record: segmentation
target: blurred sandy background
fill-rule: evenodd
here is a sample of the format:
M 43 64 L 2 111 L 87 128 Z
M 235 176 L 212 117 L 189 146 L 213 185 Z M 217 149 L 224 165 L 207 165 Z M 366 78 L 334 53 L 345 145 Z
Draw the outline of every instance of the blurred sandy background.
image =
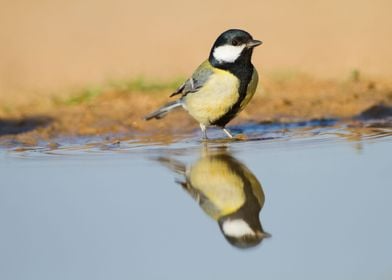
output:
M 338 0 L 318 1 L 304 0 L 294 1 L 286 0 L 264 1 L 189 1 L 171 0 L 167 1 L 85 0 L 51 1 L 47 0 L 0 0 L 0 102 L 6 103 L 26 99 L 30 96 L 40 96 L 59 93 L 74 88 L 103 83 L 109 80 L 130 79 L 141 76 L 151 79 L 165 80 L 188 75 L 208 54 L 212 43 L 221 32 L 229 28 L 243 28 L 265 43 L 255 51 L 254 62 L 260 72 L 299 71 L 323 78 L 346 78 L 355 68 L 372 77 L 384 78 L 392 75 L 392 2 L 387 0 Z

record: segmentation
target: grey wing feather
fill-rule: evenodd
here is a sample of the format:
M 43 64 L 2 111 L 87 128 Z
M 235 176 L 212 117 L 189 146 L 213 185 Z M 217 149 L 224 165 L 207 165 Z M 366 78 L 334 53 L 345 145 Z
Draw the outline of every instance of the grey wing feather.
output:
M 206 82 L 209 78 L 213 72 L 212 69 L 199 67 L 194 73 L 191 78 L 190 78 L 183 83 L 174 93 L 169 96 L 171 97 L 181 93 L 183 97 L 184 96 L 188 94 L 188 93 L 197 92 Z
M 197 201 L 197 202 L 205 212 L 209 215 L 214 216 L 219 215 L 220 211 L 220 209 L 210 200 L 208 198 L 203 192 L 193 187 L 189 181 L 188 177 L 185 182 L 177 181 L 191 196 L 191 197 Z

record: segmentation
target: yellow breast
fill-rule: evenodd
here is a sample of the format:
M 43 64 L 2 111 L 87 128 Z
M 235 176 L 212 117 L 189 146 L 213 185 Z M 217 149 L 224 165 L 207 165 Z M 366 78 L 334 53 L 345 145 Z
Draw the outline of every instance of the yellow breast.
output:
M 199 192 L 204 194 L 205 196 L 214 207 L 212 208 L 203 208 L 206 213 L 215 219 L 236 211 L 245 203 L 244 183 L 239 176 L 232 171 L 227 163 L 221 160 L 213 158 L 204 158 L 200 160 L 191 168 L 189 176 L 190 182 L 193 188 Z
M 239 79 L 232 74 L 230 72 L 218 69 L 214 69 L 213 72 L 214 72 L 200 90 L 194 93 L 190 93 L 184 97 L 184 102 L 185 108 L 193 118 L 194 118 L 201 124 L 208 125 L 225 114 L 237 101 L 239 97 L 238 89 L 239 87 Z

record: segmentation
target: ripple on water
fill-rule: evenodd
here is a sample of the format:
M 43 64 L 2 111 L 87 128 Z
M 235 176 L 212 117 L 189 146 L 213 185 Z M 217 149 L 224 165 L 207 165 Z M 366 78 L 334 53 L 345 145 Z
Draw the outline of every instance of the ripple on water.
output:
M 28 147 L 17 147 L 10 151 L 13 156 L 20 158 L 33 158 L 33 159 L 78 157 L 91 156 L 109 156 L 126 154 L 155 153 L 162 151 L 181 154 L 193 150 L 197 150 L 201 143 L 207 143 L 211 146 L 231 145 L 243 148 L 247 145 L 261 149 L 282 149 L 316 147 L 323 145 L 332 145 L 344 141 L 356 143 L 379 141 L 390 141 L 392 133 L 392 121 L 366 121 L 343 122 L 335 119 L 326 119 L 322 120 L 316 120 L 286 123 L 247 123 L 231 127 L 232 132 L 238 136 L 234 139 L 220 138 L 224 136 L 218 128 L 209 130 L 209 141 L 201 141 L 199 131 L 189 134 L 178 135 L 174 137 L 171 135 L 141 136 L 137 139 L 129 139 L 125 137 L 120 140 L 107 140 L 109 137 L 94 137 L 60 138 L 50 143 L 40 142 L 38 146 Z

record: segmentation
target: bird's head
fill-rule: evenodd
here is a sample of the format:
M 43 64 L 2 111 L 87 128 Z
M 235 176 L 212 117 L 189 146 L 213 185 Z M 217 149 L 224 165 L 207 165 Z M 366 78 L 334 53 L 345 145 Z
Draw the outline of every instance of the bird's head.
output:
M 209 59 L 212 64 L 225 64 L 242 63 L 250 63 L 252 52 L 254 47 L 258 46 L 263 43 L 258 40 L 254 40 L 251 35 L 247 32 L 239 29 L 231 29 L 222 33 L 216 40 L 211 50 Z
M 264 232 L 259 222 L 253 225 L 249 223 L 243 219 L 226 219 L 220 223 L 221 230 L 229 243 L 238 248 L 248 248 L 253 247 L 257 245 L 265 238 L 271 237 L 269 233 Z

